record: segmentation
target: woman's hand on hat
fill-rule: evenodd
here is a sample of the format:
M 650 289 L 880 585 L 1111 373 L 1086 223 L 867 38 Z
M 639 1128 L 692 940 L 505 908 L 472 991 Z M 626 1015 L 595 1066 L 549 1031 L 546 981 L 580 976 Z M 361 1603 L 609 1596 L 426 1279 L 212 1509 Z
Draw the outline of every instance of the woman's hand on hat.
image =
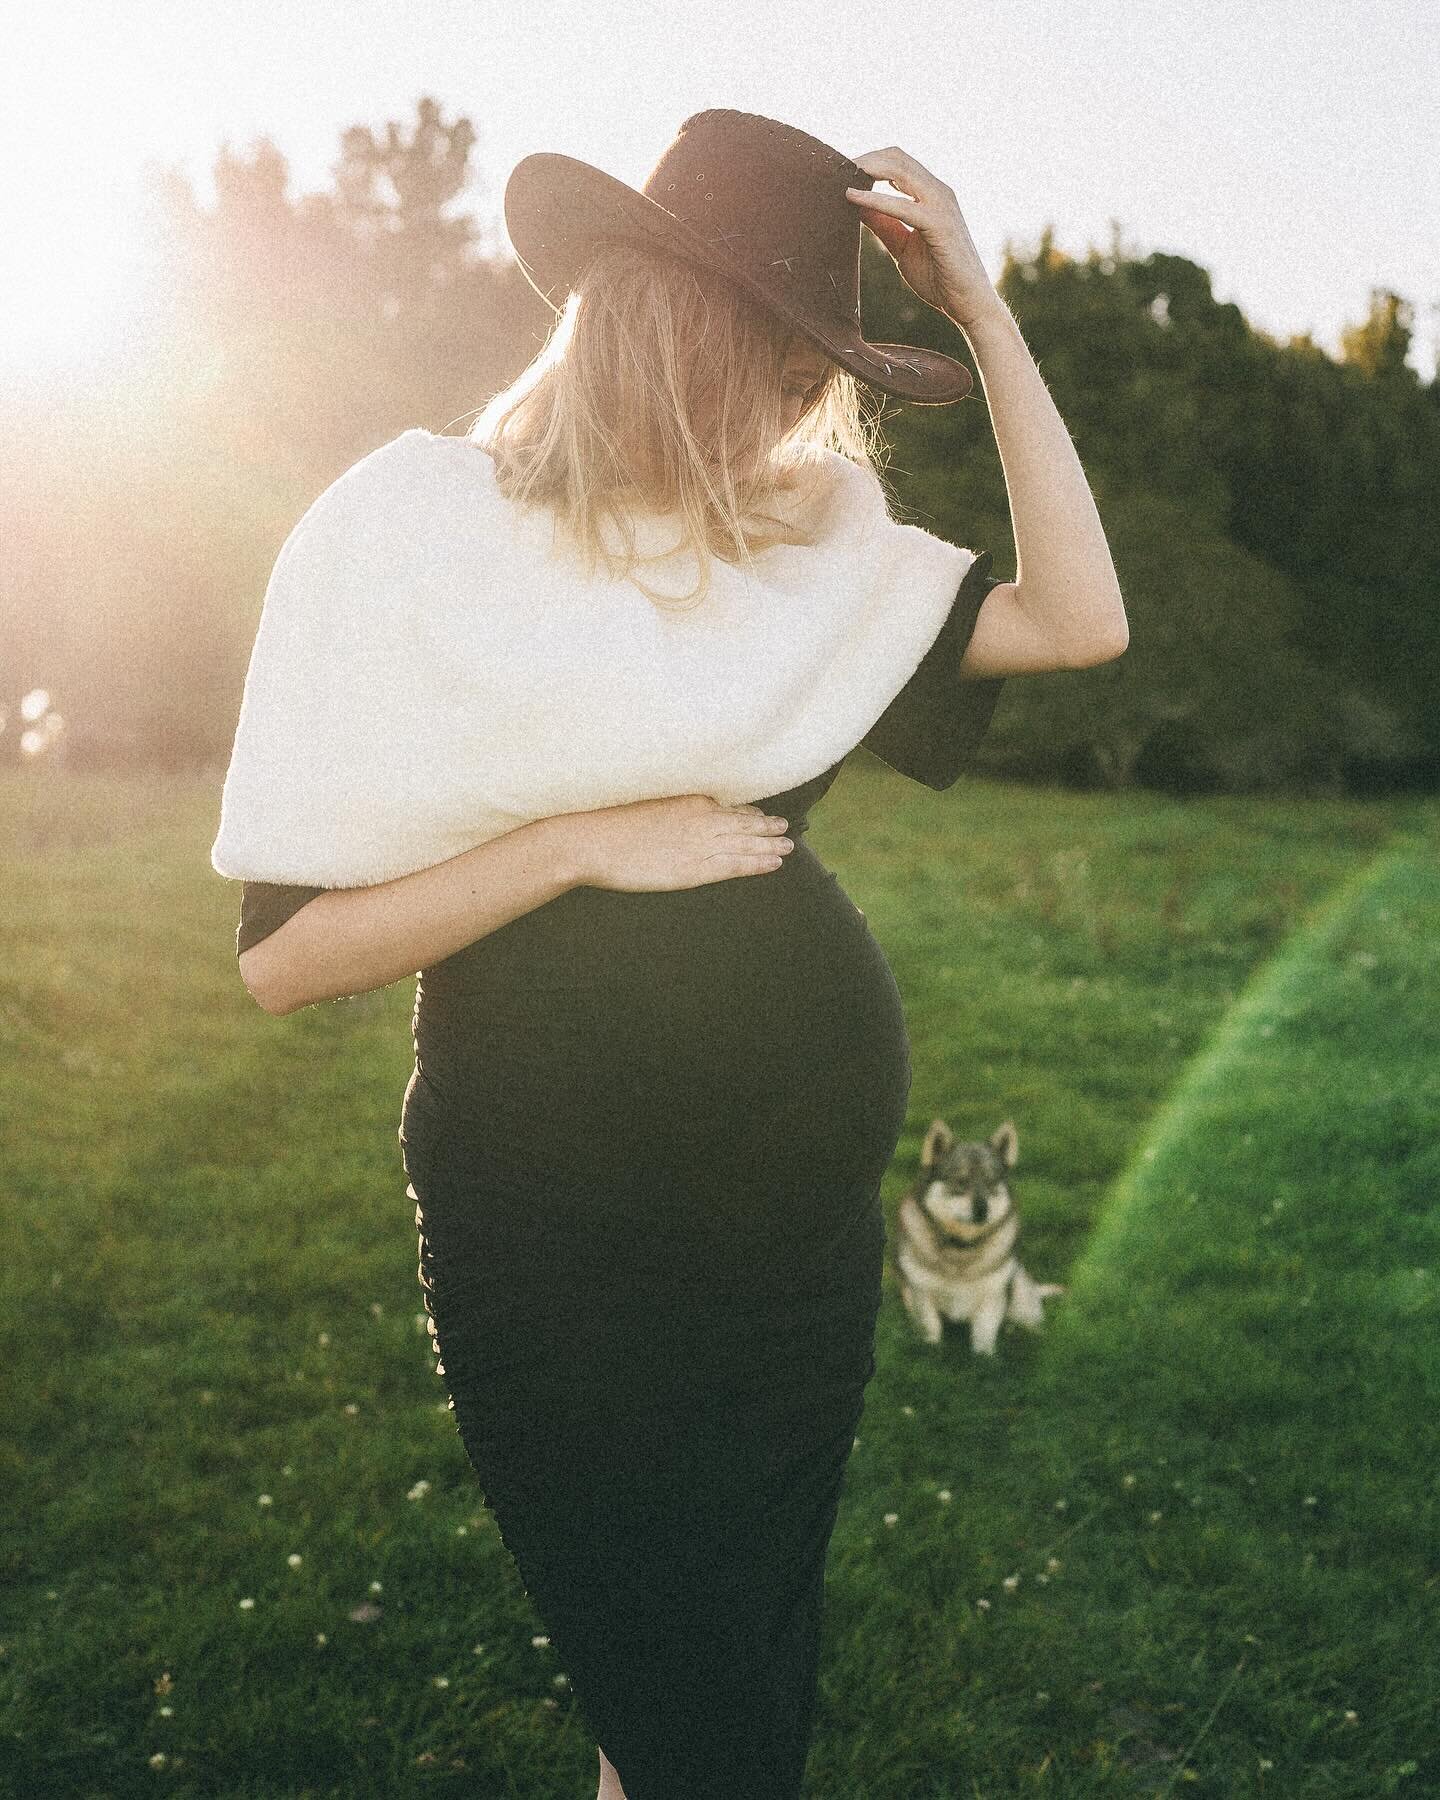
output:
M 847 187 L 846 197 L 861 210 L 862 219 L 892 255 L 904 280 L 923 302 L 945 313 L 963 327 L 997 301 L 996 292 L 977 252 L 953 190 L 908 153 L 893 146 L 851 159 L 868 174 L 888 181 L 901 192 L 893 193 Z

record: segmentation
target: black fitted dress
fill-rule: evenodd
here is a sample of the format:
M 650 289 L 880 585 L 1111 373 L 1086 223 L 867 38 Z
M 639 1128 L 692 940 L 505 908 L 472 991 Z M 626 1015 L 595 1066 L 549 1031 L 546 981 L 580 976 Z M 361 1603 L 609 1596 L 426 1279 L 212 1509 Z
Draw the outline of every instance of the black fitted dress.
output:
M 398 1131 L 419 1235 L 421 1288 L 461 1441 L 586 1722 L 633 1800 L 796 1800 L 813 1725 L 826 1553 L 873 1359 L 885 1240 L 879 1188 L 904 1124 L 911 1071 L 901 1000 L 884 954 L 855 905 L 801 835 L 840 762 L 797 788 L 755 802 L 786 819 L 796 846 L 779 869 L 675 891 L 570 890 L 420 972 L 413 1021 L 415 1060 Z M 988 552 L 971 564 L 936 643 L 862 743 L 899 771 L 937 790 L 953 784 L 988 725 L 1004 678 L 960 681 L 956 671 L 992 578 Z M 321 888 L 244 883 L 238 951 L 261 939 Z

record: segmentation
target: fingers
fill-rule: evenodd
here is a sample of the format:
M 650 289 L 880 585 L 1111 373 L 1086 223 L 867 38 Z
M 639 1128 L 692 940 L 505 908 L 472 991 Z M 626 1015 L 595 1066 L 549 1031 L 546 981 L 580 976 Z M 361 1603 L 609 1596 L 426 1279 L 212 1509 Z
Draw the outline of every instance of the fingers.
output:
M 711 840 L 713 847 L 700 854 L 698 861 L 707 871 L 701 878 L 701 882 L 728 879 L 774 871 L 782 866 L 795 847 L 795 839 L 781 835 L 787 831 L 788 821 L 782 816 L 768 814 L 762 806 L 751 803 L 714 808 L 719 831 Z
M 892 146 L 850 159 L 869 174 L 879 179 L 888 180 L 920 199 L 938 199 L 952 192 L 947 185 L 915 158 L 897 146 Z M 888 199 L 892 196 L 882 195 L 877 198 Z
M 762 860 L 750 859 L 742 863 L 738 863 L 730 870 L 730 874 L 736 877 L 751 876 L 774 871 L 783 866 L 783 858 L 772 857 Z
M 742 840 L 744 849 L 760 849 L 768 852 L 775 848 L 793 848 L 793 840 L 783 834 L 787 831 L 786 821 L 767 817 L 757 821 L 753 820 L 741 822 L 734 833 L 725 835 Z
M 862 207 L 902 217 L 919 203 L 915 198 L 907 194 L 878 193 L 872 189 L 846 188 L 846 197 L 856 202 Z
M 742 841 L 733 843 L 726 853 L 733 873 L 756 873 L 777 868 L 794 849 L 794 839 L 780 834 L 787 830 L 787 821 L 782 817 L 767 814 L 758 807 L 743 806 L 736 808 L 738 833 Z
M 907 246 L 919 228 L 918 218 L 910 224 L 874 210 L 862 207 L 862 224 L 868 228 L 897 263 L 906 252 Z
M 786 859 L 785 853 L 771 845 L 761 849 L 744 849 L 736 848 L 710 854 L 698 860 L 707 872 L 700 878 L 702 883 L 770 872 L 782 866 Z
M 783 834 L 786 830 L 786 820 L 766 817 L 758 821 L 751 821 L 742 825 L 738 833 L 745 841 L 743 846 L 747 851 L 760 850 L 767 854 L 776 849 L 789 851 L 793 846 L 793 840 Z

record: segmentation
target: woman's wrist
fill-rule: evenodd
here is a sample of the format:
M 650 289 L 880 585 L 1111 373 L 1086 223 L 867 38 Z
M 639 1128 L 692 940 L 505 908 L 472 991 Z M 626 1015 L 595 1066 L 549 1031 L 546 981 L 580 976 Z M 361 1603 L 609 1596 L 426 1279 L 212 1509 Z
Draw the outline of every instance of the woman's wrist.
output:
M 585 855 L 585 813 L 563 813 L 533 820 L 521 829 L 532 836 L 537 852 L 556 883 L 567 889 L 588 884 L 591 879 L 588 860 Z
M 965 335 L 974 347 L 979 348 L 979 342 L 992 335 L 1018 332 L 1018 326 L 1013 315 L 999 294 L 992 287 L 987 296 L 976 299 L 947 301 L 941 310 Z

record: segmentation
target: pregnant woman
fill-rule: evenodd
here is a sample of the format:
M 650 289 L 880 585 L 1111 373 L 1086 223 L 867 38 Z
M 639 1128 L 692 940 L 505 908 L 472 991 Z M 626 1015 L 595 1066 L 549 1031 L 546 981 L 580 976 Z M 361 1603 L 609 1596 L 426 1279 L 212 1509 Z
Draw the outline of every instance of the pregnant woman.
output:
M 809 815 L 857 743 L 935 790 L 953 783 L 985 730 L 1006 675 L 1096 663 L 1122 653 L 1126 627 L 1109 552 L 1079 462 L 1011 317 L 986 279 L 951 190 L 898 148 L 854 160 L 778 121 L 718 108 L 689 118 L 640 191 L 562 155 L 526 157 L 506 186 L 506 224 L 529 279 L 562 317 L 547 349 L 461 439 L 412 428 L 344 472 L 297 524 L 276 562 L 252 656 L 212 863 L 243 883 L 238 949 L 246 987 L 275 1014 L 419 973 L 400 1137 L 432 1335 L 462 1444 L 600 1750 L 600 1800 L 792 1800 L 800 1794 L 815 1705 L 825 1558 L 873 1358 L 885 1234 L 878 1191 L 905 1119 L 911 1069 L 899 994 L 865 918 L 803 839 Z M 972 387 L 965 367 L 934 350 L 864 341 L 857 320 L 861 218 L 885 243 L 914 293 L 966 331 L 992 401 L 1024 580 L 993 579 L 988 559 L 891 517 L 869 451 L 855 380 L 923 405 L 958 401 Z

